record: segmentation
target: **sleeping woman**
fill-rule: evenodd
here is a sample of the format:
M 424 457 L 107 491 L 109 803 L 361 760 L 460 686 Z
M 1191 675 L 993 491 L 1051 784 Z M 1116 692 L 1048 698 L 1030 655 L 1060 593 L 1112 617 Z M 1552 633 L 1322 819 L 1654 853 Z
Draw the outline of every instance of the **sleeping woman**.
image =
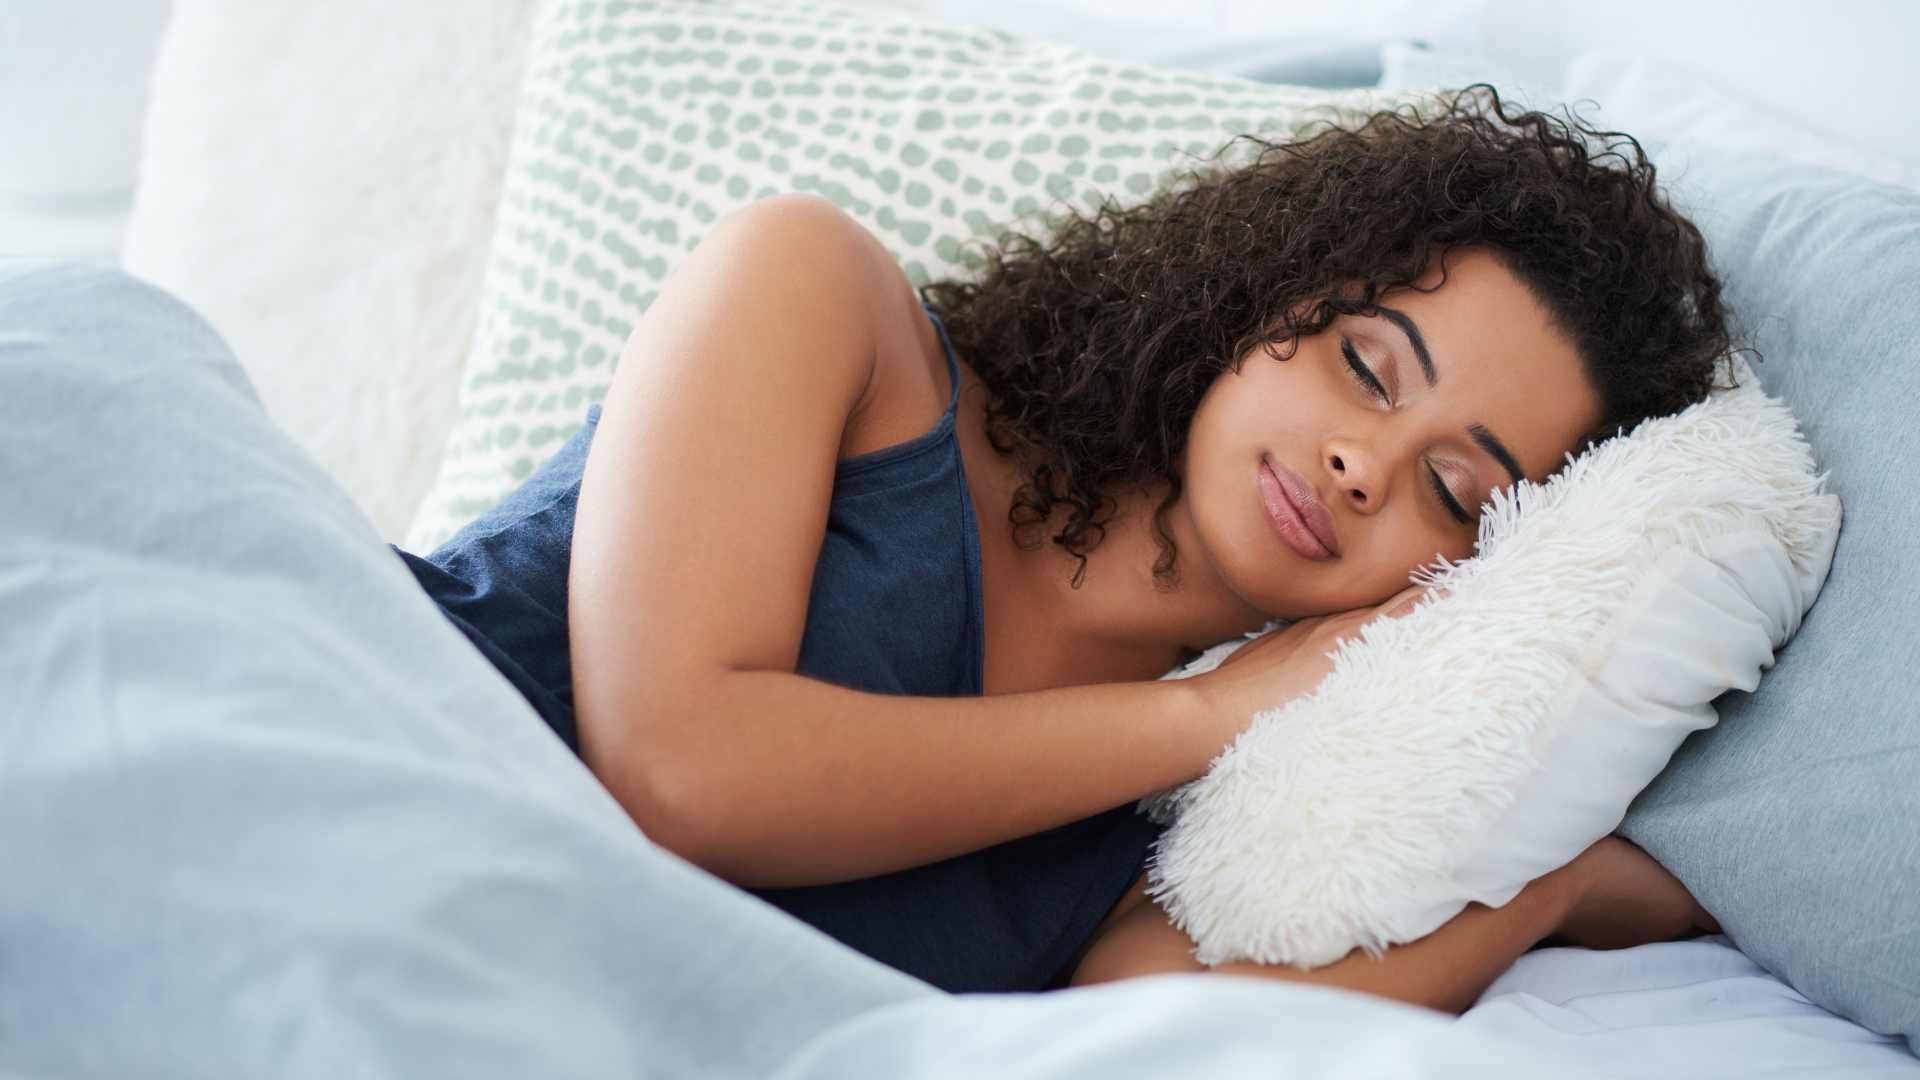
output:
M 499 505 L 428 555 L 399 553 L 448 616 L 507 676 L 653 842 L 876 959 L 949 991 L 1037 991 L 1165 972 L 1207 972 L 1330 984 L 1458 1012 L 1521 954 L 1547 939 L 1607 949 L 1718 929 L 1679 882 L 1636 847 L 1610 836 L 1495 910 L 1475 904 L 1421 940 L 1309 970 L 1244 962 L 1205 968 L 1144 887 L 1147 853 L 1162 829 L 1134 811 L 1141 797 L 1199 777 L 1253 716 L 1315 687 L 1341 637 L 1411 606 L 1410 572 L 1439 558 L 1471 557 L 1481 509 L 1498 487 L 1547 477 L 1593 442 L 1704 397 L 1730 335 L 1701 234 L 1667 204 L 1639 145 L 1548 114 L 1518 111 L 1478 86 L 1425 112 L 1386 112 L 1283 145 L 1256 139 L 1248 161 L 1198 171 L 1140 204 L 1058 217 L 1039 238 L 1008 232 L 975 278 L 914 286 L 873 235 L 829 202 L 803 193 L 765 197 L 724 216 L 674 270 L 627 341 L 611 385 L 577 434 Z M 1283 623 L 1209 673 L 1160 678 L 1208 647 Z

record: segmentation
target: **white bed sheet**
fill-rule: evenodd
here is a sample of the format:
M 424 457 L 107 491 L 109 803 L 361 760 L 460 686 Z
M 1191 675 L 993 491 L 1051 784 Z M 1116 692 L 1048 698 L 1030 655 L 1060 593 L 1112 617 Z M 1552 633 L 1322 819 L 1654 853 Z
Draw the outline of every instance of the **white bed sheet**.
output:
M 1811 1002 L 1743 954 L 1722 934 L 1615 951 L 1551 947 L 1528 953 L 1492 984 L 1459 1022 L 1499 1041 L 1574 1056 L 1605 1072 L 1625 1077 L 1755 1077 L 1837 1080 L 1920 1077 L 1920 1061 L 1900 1037 L 1879 1035 Z

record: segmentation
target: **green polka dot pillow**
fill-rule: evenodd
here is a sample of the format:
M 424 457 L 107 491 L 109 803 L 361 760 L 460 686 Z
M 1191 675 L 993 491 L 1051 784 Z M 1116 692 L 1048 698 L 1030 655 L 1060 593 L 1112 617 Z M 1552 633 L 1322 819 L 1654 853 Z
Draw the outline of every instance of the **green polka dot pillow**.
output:
M 800 190 L 829 198 L 875 233 L 916 285 L 977 270 L 984 262 L 977 249 L 1011 226 L 1029 230 L 1065 207 L 1136 202 L 1245 131 L 1272 137 L 1414 99 L 1359 91 L 1330 92 L 1112 61 L 1079 49 L 872 8 L 803 3 L 597 2 L 565 0 L 548 4 L 536 19 L 474 340 L 460 389 L 460 410 L 437 477 L 405 539 L 409 550 L 429 551 L 509 493 L 584 423 L 587 407 L 603 397 L 627 337 L 669 272 L 722 214 L 765 195 Z

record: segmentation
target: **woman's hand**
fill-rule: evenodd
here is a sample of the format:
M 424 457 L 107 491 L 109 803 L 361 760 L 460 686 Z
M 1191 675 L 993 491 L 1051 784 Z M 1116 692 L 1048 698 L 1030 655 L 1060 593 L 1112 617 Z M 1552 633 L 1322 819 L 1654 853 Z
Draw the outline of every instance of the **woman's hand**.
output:
M 1621 837 L 1609 835 L 1589 847 L 1559 872 L 1567 876 L 1571 902 L 1553 937 L 1575 945 L 1598 949 L 1615 949 L 1721 932 L 1719 924 L 1694 898 L 1682 883 L 1643 850 Z
M 1415 584 L 1378 605 L 1302 619 L 1260 637 L 1235 650 L 1218 667 L 1186 680 L 1203 699 L 1201 714 L 1215 724 L 1207 729 L 1206 737 L 1214 741 L 1216 755 L 1249 726 L 1255 713 L 1271 710 L 1313 690 L 1333 668 L 1332 654 L 1343 639 L 1357 635 L 1363 626 L 1379 617 L 1396 618 L 1410 612 L 1428 587 Z

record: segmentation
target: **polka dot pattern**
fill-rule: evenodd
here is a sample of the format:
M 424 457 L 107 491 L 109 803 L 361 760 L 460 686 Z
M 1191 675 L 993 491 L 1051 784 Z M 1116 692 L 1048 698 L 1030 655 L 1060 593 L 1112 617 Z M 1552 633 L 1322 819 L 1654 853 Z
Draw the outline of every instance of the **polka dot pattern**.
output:
M 563 0 L 545 6 L 534 28 L 474 343 L 460 387 L 460 411 L 435 482 L 406 537 L 409 550 L 430 551 L 517 486 L 583 424 L 586 408 L 603 397 L 627 338 L 671 269 L 724 213 L 764 196 L 797 190 L 827 197 L 874 232 L 916 285 L 981 268 L 981 249 L 1009 227 L 1032 231 L 1053 210 L 1135 203 L 1243 131 L 1284 137 L 1317 120 L 1346 120 L 1414 98 L 1363 91 L 1330 92 L 1111 61 L 1075 48 L 899 13 L 818 3 L 599 2 Z

